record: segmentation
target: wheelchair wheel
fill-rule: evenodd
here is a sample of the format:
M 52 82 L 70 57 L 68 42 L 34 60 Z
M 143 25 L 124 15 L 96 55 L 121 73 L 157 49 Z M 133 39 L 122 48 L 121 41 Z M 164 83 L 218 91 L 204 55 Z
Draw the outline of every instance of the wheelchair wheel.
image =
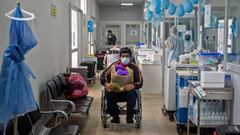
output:
M 142 105 L 141 98 L 141 94 L 142 93 L 138 92 L 138 96 L 136 104 L 136 112 L 135 116 L 136 124 L 136 128 L 140 128 L 141 127 L 142 113 Z
M 106 104 L 104 93 L 103 91 L 101 99 L 101 118 L 104 129 L 105 128 L 107 127 L 107 117 Z

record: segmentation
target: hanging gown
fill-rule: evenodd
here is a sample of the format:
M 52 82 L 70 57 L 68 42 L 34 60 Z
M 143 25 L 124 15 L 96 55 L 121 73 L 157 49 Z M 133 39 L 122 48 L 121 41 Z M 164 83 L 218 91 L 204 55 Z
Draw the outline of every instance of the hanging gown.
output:
M 36 46 L 37 42 L 31 30 L 26 21 L 22 21 L 12 20 L 10 25 L 9 34 L 9 46 L 5 50 L 3 56 L 3 61 L 0 76 L 0 122 L 6 126 L 7 122 L 11 119 L 20 115 L 24 115 L 27 112 L 32 111 L 37 109 L 35 99 L 32 90 L 30 82 L 30 75 L 35 78 L 29 68 L 24 62 L 24 55 L 29 51 L 35 46 Z M 23 18 L 22 12 L 18 4 L 12 16 L 19 18 Z

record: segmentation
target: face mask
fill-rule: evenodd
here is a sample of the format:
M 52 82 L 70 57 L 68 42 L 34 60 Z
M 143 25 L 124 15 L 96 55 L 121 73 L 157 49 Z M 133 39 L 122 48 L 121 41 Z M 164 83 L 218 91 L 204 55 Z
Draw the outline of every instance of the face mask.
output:
M 188 41 L 190 41 L 191 37 L 189 36 L 185 36 L 185 40 Z
M 125 65 L 129 64 L 130 60 L 129 58 L 121 58 L 121 63 Z

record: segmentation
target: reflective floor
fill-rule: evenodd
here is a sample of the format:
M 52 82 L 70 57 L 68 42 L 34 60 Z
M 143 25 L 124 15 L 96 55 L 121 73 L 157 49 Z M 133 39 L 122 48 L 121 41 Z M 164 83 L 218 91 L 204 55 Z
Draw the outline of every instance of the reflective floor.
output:
M 126 125 L 125 116 L 121 116 L 121 124 L 119 125 L 111 125 L 110 124 L 108 128 L 103 128 L 100 117 L 101 91 L 101 87 L 99 83 L 97 82 L 95 86 L 90 88 L 90 95 L 94 97 L 94 100 L 88 117 L 85 117 L 77 115 L 77 114 L 70 117 L 69 124 L 79 125 L 81 130 L 81 135 L 118 135 L 122 134 L 127 135 L 177 135 L 176 126 L 175 122 L 171 122 L 165 117 L 163 117 L 161 110 L 163 100 L 161 95 L 150 95 L 142 94 L 143 112 L 142 124 L 140 129 L 135 128 L 134 125 Z

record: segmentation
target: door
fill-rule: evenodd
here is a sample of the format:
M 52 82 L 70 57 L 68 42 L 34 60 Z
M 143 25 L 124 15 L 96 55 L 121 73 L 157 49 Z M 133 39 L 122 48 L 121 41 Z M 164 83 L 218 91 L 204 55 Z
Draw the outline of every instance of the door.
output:
M 75 68 L 73 67 L 78 67 L 79 63 L 80 55 L 79 56 L 80 48 L 80 44 L 81 38 L 79 37 L 81 37 L 80 33 L 81 29 L 80 27 L 81 21 L 80 23 L 81 14 L 81 10 L 77 8 L 72 6 L 71 4 L 70 7 L 70 67 Z

